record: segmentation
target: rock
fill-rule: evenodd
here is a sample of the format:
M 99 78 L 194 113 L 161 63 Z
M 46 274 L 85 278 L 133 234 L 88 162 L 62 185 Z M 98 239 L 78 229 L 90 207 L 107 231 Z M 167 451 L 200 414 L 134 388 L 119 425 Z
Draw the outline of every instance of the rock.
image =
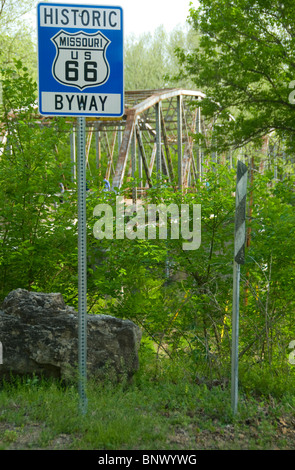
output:
M 59 378 L 67 380 L 76 378 L 78 373 L 78 315 L 74 308 L 66 305 L 61 294 L 55 292 L 50 294 L 31 292 L 21 289 L 16 289 L 8 294 L 1 307 L 0 314 L 0 339 L 3 349 L 3 364 L 0 364 L 0 378 L 7 377 L 11 375 L 28 375 L 33 374 Z M 120 380 L 124 376 L 131 377 L 138 368 L 138 351 L 141 339 L 141 329 L 132 322 L 105 315 L 87 315 L 87 377 L 102 379 L 109 377 Z

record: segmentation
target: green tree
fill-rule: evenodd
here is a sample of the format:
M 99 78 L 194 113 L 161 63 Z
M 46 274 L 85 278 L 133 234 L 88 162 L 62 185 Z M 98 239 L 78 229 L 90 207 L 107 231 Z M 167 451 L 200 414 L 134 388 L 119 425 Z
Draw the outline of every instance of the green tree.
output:
M 138 37 L 132 36 L 127 38 L 125 46 L 125 86 L 127 90 L 148 89 L 152 89 L 177 86 L 187 86 L 191 87 L 192 83 L 189 79 L 178 78 L 174 80 L 171 77 L 178 75 L 179 64 L 175 52 L 177 48 L 183 48 L 188 51 L 197 43 L 197 36 L 191 28 L 176 28 L 168 34 L 162 25 L 155 30 L 154 35 L 147 33 L 143 34 Z
M 27 21 L 26 16 L 35 6 L 35 0 L 26 0 L 22 2 L 18 2 L 15 0 L 1 0 L 0 5 L 0 41 L 1 45 L 0 56 L 0 64 L 13 65 L 13 59 L 20 60 L 26 65 L 31 76 L 36 80 L 37 76 L 37 63 L 36 42 L 33 38 L 33 32 L 28 20 Z
M 295 25 L 295 4 L 290 0 L 238 0 L 233 2 L 229 0 L 201 0 L 198 8 L 191 7 L 190 20 L 192 26 L 200 35 L 200 44 L 193 52 L 179 51 L 179 57 L 182 64 L 184 74 L 190 76 L 208 97 L 202 102 L 203 114 L 211 116 L 218 114 L 222 122 L 222 126 L 215 126 L 215 137 L 217 146 L 228 145 L 240 146 L 261 137 L 274 130 L 285 139 L 287 147 L 294 148 L 294 98 L 291 104 L 289 96 L 292 90 L 288 87 L 295 78 L 295 65 L 294 61 L 295 43 L 294 37 Z M 234 114 L 235 120 L 229 120 L 230 113 Z
M 68 126 L 63 119 L 56 119 L 49 123 L 40 123 L 35 105 L 36 95 L 36 84 L 31 78 L 27 70 L 18 60 L 13 68 L 2 68 L 3 102 L 1 113 L 1 123 L 2 144 L 0 148 L 0 292 L 2 299 L 10 290 L 20 287 L 30 289 L 50 291 L 55 288 L 57 278 L 60 287 L 65 282 L 65 291 L 72 289 L 69 280 L 73 271 L 76 242 L 75 226 L 73 222 L 76 212 L 75 193 L 61 204 L 59 183 L 63 183 L 67 188 L 71 186 L 68 140 Z
M 13 66 L 15 60 L 21 60 L 26 66 L 31 77 L 35 80 L 37 80 L 37 59 L 36 46 L 33 41 L 31 33 L 29 29 L 24 26 L 22 29 L 10 34 L 0 33 L 1 48 L 0 57 L 0 63 L 8 65 Z
M 0 24 L 1 28 L 8 30 L 14 29 L 19 27 L 21 22 L 24 15 L 30 12 L 34 7 L 37 1 L 33 0 L 23 0 L 21 3 L 16 0 L 1 0 L 0 5 Z

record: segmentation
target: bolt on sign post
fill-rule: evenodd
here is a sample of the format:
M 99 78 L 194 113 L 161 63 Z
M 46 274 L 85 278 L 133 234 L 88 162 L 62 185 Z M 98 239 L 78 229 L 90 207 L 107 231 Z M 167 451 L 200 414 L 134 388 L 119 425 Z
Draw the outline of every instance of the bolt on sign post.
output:
M 233 285 L 233 301 L 232 324 L 232 360 L 231 383 L 231 396 L 232 408 L 234 415 L 237 411 L 238 395 L 238 353 L 239 331 L 239 297 L 240 275 L 240 265 L 245 263 L 246 225 L 246 198 L 248 173 L 246 165 L 238 160 L 237 169 L 236 196 L 235 229 L 234 240 Z
M 87 413 L 86 383 L 87 379 L 86 367 L 87 361 L 87 255 L 86 232 L 86 193 L 85 130 L 87 117 L 97 117 L 118 118 L 124 114 L 123 51 L 123 11 L 121 7 L 90 5 L 47 3 L 40 2 L 37 6 L 38 36 L 38 101 L 40 114 L 46 116 L 71 116 L 77 118 L 77 126 L 78 153 L 77 157 L 78 219 L 78 356 L 80 409 L 83 415 Z

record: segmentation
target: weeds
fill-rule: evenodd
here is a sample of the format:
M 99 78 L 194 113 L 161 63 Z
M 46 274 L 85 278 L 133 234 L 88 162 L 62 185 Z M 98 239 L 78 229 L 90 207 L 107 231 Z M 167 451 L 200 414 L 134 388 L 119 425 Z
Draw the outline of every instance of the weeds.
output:
M 256 381 L 257 389 L 253 388 L 253 374 L 244 375 L 239 402 L 239 412 L 234 418 L 231 412 L 230 387 L 211 386 L 196 383 L 194 374 L 189 374 L 187 364 L 162 358 L 160 364 L 155 363 L 156 358 L 145 352 L 141 358 L 141 367 L 134 377 L 132 383 L 113 384 L 109 381 L 103 384 L 89 381 L 87 390 L 88 400 L 88 411 L 85 418 L 78 414 L 78 394 L 75 384 L 65 386 L 56 381 L 43 380 L 36 377 L 25 379 L 16 379 L 9 383 L 3 383 L 0 392 L 0 449 L 84 449 L 159 450 L 179 449 L 183 450 L 204 449 L 294 449 L 295 399 L 291 390 L 291 376 L 286 386 L 289 391 L 286 395 L 279 394 L 275 386 L 271 395 L 273 381 L 266 371 L 261 376 L 261 382 Z

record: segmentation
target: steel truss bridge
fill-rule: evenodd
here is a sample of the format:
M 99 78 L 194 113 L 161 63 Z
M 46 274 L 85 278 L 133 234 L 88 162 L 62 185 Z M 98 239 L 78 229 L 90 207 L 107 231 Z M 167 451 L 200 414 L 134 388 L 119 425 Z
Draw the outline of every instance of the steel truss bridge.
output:
M 115 119 L 103 118 L 86 118 L 86 163 L 89 168 L 89 153 L 95 137 L 96 164 L 97 170 L 101 164 L 103 159 L 107 155 L 106 169 L 103 175 L 110 183 L 112 188 L 121 188 L 123 184 L 135 176 L 140 183 L 137 189 L 143 191 L 164 180 L 172 182 L 180 188 L 188 187 L 199 178 L 202 172 L 202 155 L 201 146 L 194 142 L 193 133 L 199 133 L 206 134 L 208 129 L 202 119 L 199 104 L 205 95 L 200 91 L 195 91 L 179 89 L 163 89 L 159 90 L 125 91 L 125 111 L 123 117 Z M 72 147 L 72 160 L 75 161 L 75 126 L 71 137 Z
M 137 186 L 133 192 L 133 198 L 144 194 L 147 189 L 166 181 L 171 182 L 175 188 L 183 189 L 193 186 L 195 181 L 202 179 L 203 170 L 204 146 L 209 148 L 214 121 L 205 121 L 201 115 L 200 102 L 206 96 L 201 91 L 197 91 L 174 88 L 166 89 L 131 91 L 125 91 L 125 108 L 123 118 L 86 118 L 86 165 L 90 169 L 89 154 L 95 147 L 97 175 L 108 180 L 112 188 L 120 188 L 132 178 L 137 182 Z M 73 130 L 71 134 L 71 158 L 73 163 L 76 161 L 76 151 L 77 119 L 71 119 Z M 40 116 L 36 113 L 36 125 L 51 125 L 52 118 Z M 0 148 L 0 158 L 9 139 L 8 132 L 1 133 L 2 148 Z M 205 140 L 194 138 L 194 134 L 201 134 Z M 73 179 L 76 179 L 76 166 L 73 165 Z M 211 155 L 211 159 L 216 162 L 216 155 Z M 11 117 L 16 116 L 13 111 Z

